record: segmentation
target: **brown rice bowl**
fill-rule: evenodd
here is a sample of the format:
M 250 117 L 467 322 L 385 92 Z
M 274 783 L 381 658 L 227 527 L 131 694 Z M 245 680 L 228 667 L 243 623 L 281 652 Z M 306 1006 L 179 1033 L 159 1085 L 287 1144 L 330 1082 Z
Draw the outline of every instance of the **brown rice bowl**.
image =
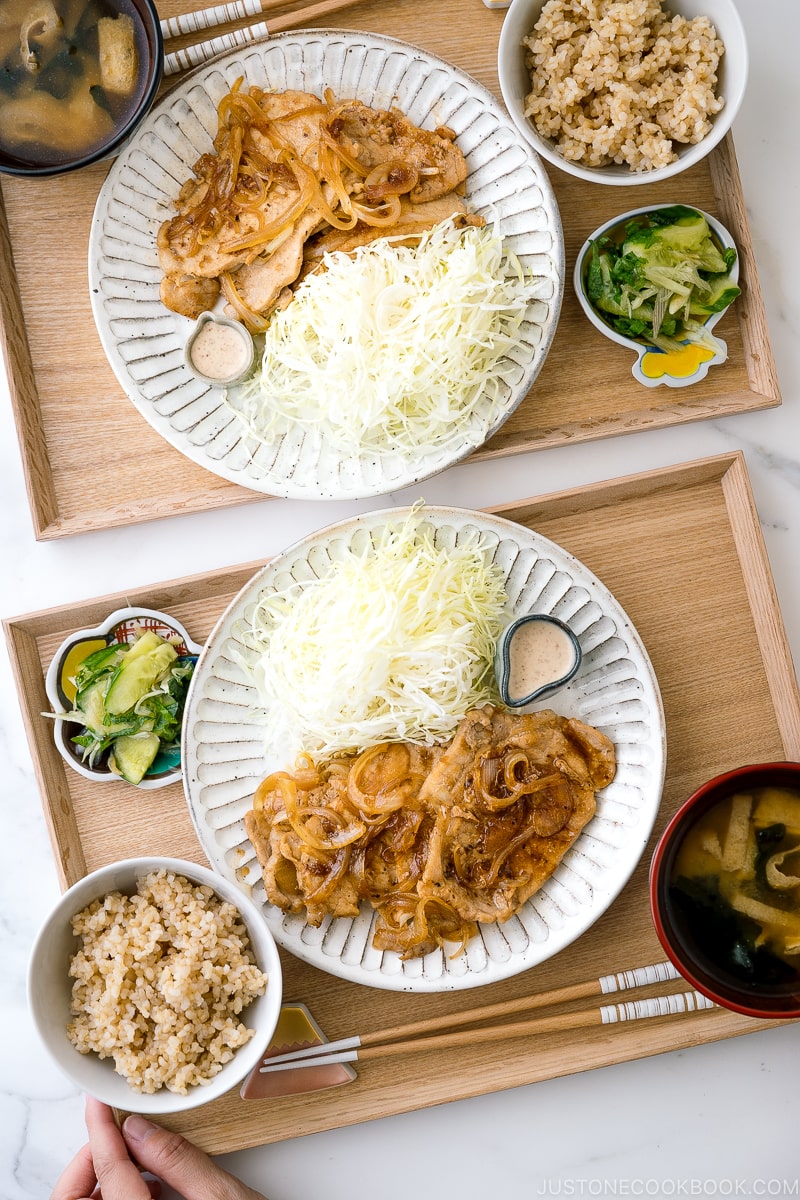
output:
M 659 182 L 696 164 L 725 136 L 741 104 L 747 79 L 747 49 L 742 24 L 732 0 L 619 0 L 552 0 L 542 23 L 550 31 L 536 49 L 545 76 L 541 94 L 531 98 L 530 45 L 526 45 L 546 6 L 546 0 L 513 0 L 505 19 L 500 39 L 498 66 L 502 95 L 516 127 L 543 157 L 572 175 L 594 182 L 620 186 Z M 657 47 L 642 67 L 643 25 L 660 23 L 662 10 L 676 19 L 661 29 Z M 715 41 L 725 45 L 718 66 L 714 68 Z M 673 141 L 670 132 L 698 139 L 686 142 Z M 546 37 L 567 43 L 555 48 Z M 640 107 L 648 101 L 647 119 Z M 686 102 L 690 90 L 695 103 Z M 577 79 L 570 74 L 575 62 Z M 627 161 L 606 161 L 613 156 Z M 654 64 L 664 68 L 661 77 Z
M 199 865 L 178 859 L 142 858 L 111 864 L 83 878 L 65 893 L 43 926 L 34 946 L 28 976 L 29 1004 L 39 1034 L 59 1066 L 80 1089 L 117 1108 L 151 1114 L 178 1112 L 209 1102 L 236 1086 L 260 1062 L 277 1025 L 282 996 L 281 971 L 277 948 L 261 914 L 238 885 Z M 121 1059 L 132 1080 L 115 1072 L 114 1045 L 132 1031 L 138 1000 L 129 996 L 131 975 L 111 964 L 110 992 L 100 986 L 90 954 L 79 962 L 78 1018 L 71 1010 L 74 979 L 68 974 L 81 942 L 73 930 L 73 920 L 81 913 L 78 925 L 98 954 L 117 948 L 137 964 L 139 978 L 153 973 L 153 961 L 147 957 L 159 923 L 147 909 L 160 909 L 168 914 L 161 926 L 186 951 L 164 960 L 168 980 L 165 993 L 173 1010 L 162 1023 L 150 1022 L 160 1044 L 144 1041 L 141 1061 Z M 209 1057 L 196 1064 L 181 1048 L 181 1034 L 203 1026 L 211 1044 Z M 226 955 L 235 966 L 232 987 L 222 986 L 219 964 Z M 124 1020 L 115 1020 L 115 1000 L 108 998 L 115 987 L 126 1012 Z M 149 893 L 139 900 L 128 900 L 149 875 Z M 79 1051 L 98 1040 L 109 1057 Z M 241 947 L 243 924 L 255 964 Z M 198 986 L 198 964 L 212 978 Z M 264 972 L 267 986 L 253 999 Z M 176 883 L 176 877 L 190 881 L 188 890 Z M 172 1086 L 163 1086 L 167 1075 Z

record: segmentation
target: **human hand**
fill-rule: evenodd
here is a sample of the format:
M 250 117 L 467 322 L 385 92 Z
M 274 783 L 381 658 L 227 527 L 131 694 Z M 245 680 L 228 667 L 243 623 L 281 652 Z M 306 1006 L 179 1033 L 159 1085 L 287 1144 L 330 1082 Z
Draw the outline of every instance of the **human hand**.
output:
M 178 1134 L 165 1130 L 137 1115 L 127 1117 L 120 1132 L 109 1107 L 90 1097 L 86 1099 L 86 1120 L 89 1140 L 63 1172 L 52 1193 L 51 1200 L 151 1200 L 160 1193 L 159 1178 L 188 1200 L 265 1200 L 262 1194 L 254 1191 L 215 1164 L 209 1157 Z M 151 1182 L 143 1179 L 142 1170 L 159 1177 Z

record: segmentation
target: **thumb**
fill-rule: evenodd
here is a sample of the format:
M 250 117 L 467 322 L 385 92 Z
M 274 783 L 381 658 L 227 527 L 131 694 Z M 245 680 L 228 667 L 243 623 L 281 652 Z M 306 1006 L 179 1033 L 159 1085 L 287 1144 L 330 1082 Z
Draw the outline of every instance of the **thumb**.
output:
M 187 1200 L 266 1200 L 261 1194 L 254 1191 L 218 1166 L 203 1152 L 177 1133 L 163 1129 L 138 1115 L 130 1115 L 122 1125 L 122 1134 L 129 1151 L 140 1167 L 167 1183 Z

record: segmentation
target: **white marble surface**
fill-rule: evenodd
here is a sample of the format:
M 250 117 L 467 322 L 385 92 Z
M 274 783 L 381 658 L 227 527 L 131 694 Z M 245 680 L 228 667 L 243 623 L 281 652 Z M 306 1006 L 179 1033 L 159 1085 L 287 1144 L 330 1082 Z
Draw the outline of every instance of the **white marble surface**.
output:
M 228 1156 L 225 1164 L 274 1200 L 345 1200 L 365 1190 L 380 1200 L 405 1200 L 410 1186 L 418 1200 L 455 1196 L 470 1200 L 498 1190 L 517 1196 L 775 1196 L 800 1194 L 798 1145 L 800 1028 L 793 1025 L 719 1043 Z M 452 469 L 425 487 L 426 499 L 478 507 L 739 448 L 744 450 L 795 662 L 800 661 L 800 255 L 797 232 L 800 192 L 797 122 L 800 99 L 796 56 L 800 30 L 798 0 L 739 0 L 751 48 L 751 80 L 734 132 L 783 396 L 780 409 Z M 30 940 L 59 892 L 5 647 L 0 655 L 0 713 L 4 767 L 0 877 L 3 952 L 0 978 L 0 1200 L 40 1200 L 84 1137 L 81 1099 L 45 1057 L 26 1013 L 25 976 Z M 301 535 L 341 516 L 381 505 L 260 502 L 240 508 L 37 545 L 33 537 L 5 381 L 0 388 L 4 436 L 0 442 L 1 549 L 0 614 L 9 616 L 271 554 Z M 416 494 L 385 497 L 385 504 L 416 500 Z

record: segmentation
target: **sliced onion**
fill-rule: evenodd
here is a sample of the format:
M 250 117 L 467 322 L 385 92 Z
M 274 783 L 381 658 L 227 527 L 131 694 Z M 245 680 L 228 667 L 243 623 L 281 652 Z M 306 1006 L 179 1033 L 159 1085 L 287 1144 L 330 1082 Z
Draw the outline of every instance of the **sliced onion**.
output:
M 484 886 L 490 886 L 497 880 L 501 867 L 514 852 L 534 836 L 534 829 L 528 826 L 508 842 L 495 856 L 485 877 Z
M 305 895 L 306 904 L 314 904 L 322 902 L 328 899 L 340 881 L 347 873 L 350 863 L 351 854 L 349 846 L 345 846 L 340 849 L 325 876 L 319 886 Z
M 434 897 L 419 898 L 416 893 L 396 892 L 384 899 L 377 908 L 381 919 L 376 932 L 376 944 L 382 949 L 393 949 L 406 958 L 419 947 L 431 941 L 440 946 L 444 940 L 461 940 L 455 954 L 460 953 L 469 937 L 475 932 L 476 927 L 473 921 L 465 921 L 451 905 Z
M 374 760 L 387 753 L 389 743 L 384 742 L 371 747 L 358 756 L 349 773 L 347 784 L 347 796 L 359 812 L 369 817 L 383 816 L 399 809 L 411 793 L 413 786 L 408 770 L 410 759 L 407 749 L 405 753 L 405 769 L 401 768 L 387 782 L 377 795 L 363 790 L 361 783 L 363 774 L 373 764 Z
M 294 223 L 308 207 L 314 197 L 315 186 L 309 172 L 301 186 L 298 197 L 277 219 L 268 224 L 263 224 L 254 232 L 238 240 L 226 245 L 226 250 L 233 253 L 266 245 Z
M 365 178 L 369 172 L 367 168 L 345 150 L 330 132 L 330 127 L 331 119 L 329 118 L 327 128 L 323 126 L 322 135 L 322 140 L 345 165 L 355 174 L 360 178 Z
M 402 211 L 399 196 L 389 196 L 380 206 L 381 212 L 377 209 L 368 208 L 356 202 L 352 202 L 352 209 L 360 221 L 367 225 L 380 228 L 393 226 L 397 224 Z
M 243 301 L 236 288 L 229 272 L 223 272 L 219 277 L 220 286 L 223 294 L 228 302 L 251 332 L 263 332 L 269 326 L 269 318 L 255 312 Z
M 392 195 L 408 194 L 419 182 L 419 171 L 411 164 L 396 160 L 388 160 L 374 168 L 364 179 L 364 197 L 371 204 L 379 203 Z
M 365 829 L 363 822 L 349 824 L 344 816 L 328 805 L 299 805 L 296 782 L 290 777 L 278 777 L 278 784 L 285 806 L 288 818 L 294 830 L 306 846 L 326 852 L 350 845 L 363 836 Z M 321 835 L 309 827 L 312 818 L 317 818 L 320 822 L 337 827 L 334 833 Z
M 253 803 L 253 809 L 257 816 L 263 815 L 265 806 L 266 798 L 275 792 L 280 790 L 278 780 L 291 780 L 291 776 L 286 772 L 277 772 L 270 775 L 260 782 L 255 792 Z

